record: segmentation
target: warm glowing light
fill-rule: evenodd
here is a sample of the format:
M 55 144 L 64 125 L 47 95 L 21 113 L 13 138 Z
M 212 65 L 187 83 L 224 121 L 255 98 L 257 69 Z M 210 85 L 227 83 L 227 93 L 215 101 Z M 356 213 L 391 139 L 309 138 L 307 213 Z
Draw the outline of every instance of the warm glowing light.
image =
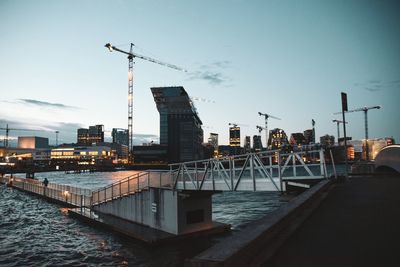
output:
M 67 190 L 63 192 L 63 194 L 67 199 L 70 193 L 69 192 L 69 191 L 67 191 Z

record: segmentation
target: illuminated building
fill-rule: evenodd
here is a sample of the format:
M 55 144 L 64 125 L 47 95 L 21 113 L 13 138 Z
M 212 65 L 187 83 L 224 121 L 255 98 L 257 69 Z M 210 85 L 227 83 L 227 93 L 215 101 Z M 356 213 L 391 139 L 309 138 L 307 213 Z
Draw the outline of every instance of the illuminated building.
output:
M 254 135 L 253 138 L 253 148 L 255 152 L 258 152 L 262 150 L 262 145 L 261 136 L 259 135 Z
M 230 135 L 229 144 L 232 147 L 240 147 L 240 127 L 236 127 L 238 126 L 234 127 L 230 127 L 229 130 Z
M 82 128 L 81 128 L 77 130 L 77 143 L 80 144 L 85 145 L 89 144 L 89 134 L 88 129 Z
M 203 131 L 201 127 L 202 123 L 194 106 L 187 93 L 183 87 L 179 86 L 180 87 L 155 87 L 151 88 L 152 93 L 158 110 L 160 115 L 160 145 L 164 145 L 167 146 L 167 155 L 169 163 L 203 159 Z
M 229 128 L 229 137 L 230 154 L 233 155 L 240 154 L 240 132 L 240 127 L 235 126 Z
M 96 125 L 92 126 L 88 126 L 90 127 L 87 129 L 85 128 L 81 128 L 77 130 L 77 143 L 81 145 L 91 145 L 95 143 L 100 143 L 104 142 L 104 126 L 102 125 Z
M 56 159 L 61 160 L 69 159 L 83 161 L 91 160 L 96 159 L 103 159 L 110 158 L 114 156 L 110 147 L 106 146 L 81 146 L 77 147 L 67 147 L 55 148 L 51 150 L 51 159 Z
M 368 143 L 369 159 L 371 160 L 375 160 L 375 158 L 379 152 L 380 150 L 389 145 L 395 144 L 394 143 L 394 139 L 392 138 L 380 138 L 376 139 L 368 139 Z M 362 141 L 362 159 L 365 160 L 366 160 L 366 141 L 364 138 Z
M 270 130 L 269 136 L 268 147 L 273 150 L 275 149 L 279 149 L 287 145 L 288 143 L 288 139 L 286 134 L 283 129 L 276 128 L 272 130 Z
M 49 142 L 48 138 L 33 136 L 21 136 L 23 137 L 18 137 L 18 148 L 27 149 L 47 148 L 49 147 Z

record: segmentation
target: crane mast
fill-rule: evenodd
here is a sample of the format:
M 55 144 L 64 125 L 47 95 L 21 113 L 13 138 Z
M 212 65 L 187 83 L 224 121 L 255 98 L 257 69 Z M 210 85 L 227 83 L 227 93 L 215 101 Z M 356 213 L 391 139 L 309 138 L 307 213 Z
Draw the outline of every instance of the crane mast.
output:
M 154 63 L 161 65 L 178 70 L 186 72 L 186 70 L 179 67 L 175 65 L 167 63 L 145 56 L 133 52 L 134 43 L 130 43 L 130 51 L 128 52 L 122 50 L 108 43 L 104 46 L 109 49 L 110 52 L 117 51 L 124 54 L 128 55 L 128 114 L 128 147 L 129 151 L 128 162 L 131 163 L 133 162 L 133 155 L 132 151 L 133 141 L 133 70 L 134 58 L 138 58 Z
M 132 154 L 133 140 L 133 57 L 132 55 L 133 45 L 131 42 L 130 49 L 130 53 L 128 56 L 129 63 L 128 70 L 128 149 L 129 153 L 128 158 L 128 164 L 132 163 L 133 153 Z
M 337 125 L 337 136 L 338 142 L 339 144 L 340 133 L 340 129 L 339 124 L 342 123 L 343 123 L 343 121 L 335 119 L 336 120 L 332 120 L 333 123 L 334 121 Z M 347 122 L 346 123 L 347 125 Z
M 368 137 L 369 139 L 368 132 L 368 111 L 372 109 L 379 109 L 382 107 L 380 106 L 372 106 L 370 107 L 364 107 L 351 110 L 344 112 L 347 113 L 354 112 L 358 112 L 363 111 L 364 113 L 364 121 L 365 131 L 366 149 L 366 160 L 369 161 L 369 152 Z M 339 113 L 335 113 L 333 114 L 337 114 Z

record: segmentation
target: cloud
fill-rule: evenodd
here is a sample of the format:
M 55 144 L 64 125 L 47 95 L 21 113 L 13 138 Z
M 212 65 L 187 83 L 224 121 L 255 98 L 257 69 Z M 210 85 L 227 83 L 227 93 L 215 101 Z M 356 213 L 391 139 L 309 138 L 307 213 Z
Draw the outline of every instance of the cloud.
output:
M 54 103 L 43 101 L 32 99 L 19 99 L 17 100 L 23 103 L 34 105 L 42 107 L 56 108 L 63 109 L 77 109 L 77 107 L 65 105 L 60 103 Z
M 155 143 L 159 143 L 159 139 L 158 135 L 150 134 L 142 133 L 144 134 L 137 133 L 136 135 L 134 132 L 133 137 L 133 145 L 141 145 L 144 143 L 149 143 L 153 142 Z
M 55 144 L 56 134 L 55 132 L 58 131 L 58 143 L 69 143 L 76 142 L 77 134 L 77 129 L 83 127 L 83 125 L 76 123 L 56 122 L 52 122 L 34 121 L 24 122 L 16 120 L 4 119 L 0 119 L 0 127 L 5 129 L 7 124 L 10 129 L 9 134 L 9 139 L 16 140 L 18 136 L 36 136 L 45 137 L 49 138 L 49 142 L 51 145 Z M 0 135 L 5 135 L 5 130 L 1 130 Z M 11 142 L 12 146 L 16 146 L 16 143 Z
M 382 90 L 391 89 L 395 88 L 400 85 L 400 80 L 396 80 L 388 81 L 377 79 L 373 79 L 375 80 L 370 80 L 363 82 L 358 82 L 353 84 L 354 86 L 367 91 L 372 92 L 377 92 Z
M 364 89 L 370 92 L 376 92 L 381 90 L 381 88 L 371 88 L 368 87 L 364 88 Z
M 379 80 L 370 80 L 369 83 L 372 84 L 379 84 L 383 81 Z
M 221 69 L 225 69 L 229 67 L 231 62 L 229 61 L 216 61 L 209 64 L 204 64 L 199 67 L 200 70 L 188 73 L 189 78 L 187 79 L 192 80 L 204 80 L 213 86 L 218 85 L 226 84 L 228 82 L 232 80 L 224 74 L 221 70 Z

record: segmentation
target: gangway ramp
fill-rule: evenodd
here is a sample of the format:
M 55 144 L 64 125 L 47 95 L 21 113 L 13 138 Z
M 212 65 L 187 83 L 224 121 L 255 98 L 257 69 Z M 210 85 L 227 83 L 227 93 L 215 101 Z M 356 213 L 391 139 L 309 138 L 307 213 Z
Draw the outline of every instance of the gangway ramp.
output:
M 170 166 L 170 172 L 174 185 L 174 189 L 193 190 L 232 191 L 285 191 L 288 183 L 295 186 L 307 187 L 307 181 L 313 181 L 327 178 L 327 173 L 325 159 L 323 150 L 311 150 L 313 151 L 301 152 L 283 153 L 279 151 L 268 151 L 220 158 L 172 164 Z

